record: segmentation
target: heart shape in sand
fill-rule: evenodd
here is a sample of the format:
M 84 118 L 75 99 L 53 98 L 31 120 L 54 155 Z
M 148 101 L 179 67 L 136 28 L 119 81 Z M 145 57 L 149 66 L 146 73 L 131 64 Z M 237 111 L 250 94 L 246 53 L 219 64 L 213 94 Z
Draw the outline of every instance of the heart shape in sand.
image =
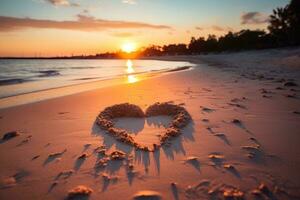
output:
M 145 112 L 138 106 L 133 104 L 125 103 L 121 104 L 117 104 L 106 108 L 97 116 L 96 123 L 98 125 L 109 134 L 110 134 L 114 137 L 119 141 L 130 145 L 134 147 L 139 150 L 149 151 L 153 151 L 159 148 L 166 143 L 166 141 L 173 137 L 179 136 L 181 132 L 180 129 L 184 128 L 189 123 L 191 119 L 190 115 L 184 107 L 167 102 L 163 103 L 156 103 L 148 107 Z M 172 116 L 172 120 L 164 133 L 161 137 L 159 143 L 155 144 L 151 147 L 144 146 L 135 141 L 133 137 L 126 130 L 114 127 L 114 123 L 113 119 L 116 118 L 126 117 L 141 118 L 154 116 L 158 116 L 160 115 Z

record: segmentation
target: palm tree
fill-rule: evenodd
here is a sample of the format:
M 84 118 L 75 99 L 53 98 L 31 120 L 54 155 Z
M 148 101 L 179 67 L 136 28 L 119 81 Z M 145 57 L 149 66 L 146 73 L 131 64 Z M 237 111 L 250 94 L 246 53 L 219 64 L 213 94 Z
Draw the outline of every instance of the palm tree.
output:
M 290 36 L 294 42 L 294 44 L 299 45 L 300 43 L 300 1 L 298 0 L 292 0 L 290 4 L 289 5 L 289 16 L 290 32 Z
M 278 8 L 273 10 L 273 14 L 270 17 L 270 25 L 268 26 L 269 32 L 270 30 L 271 35 L 275 37 L 279 43 L 279 45 L 296 45 L 300 44 L 300 38 L 299 40 L 300 30 L 300 1 L 298 0 L 291 0 L 290 4 L 283 8 Z
M 270 24 L 268 27 L 269 30 L 272 35 L 276 38 L 280 45 L 284 45 L 285 41 L 286 41 L 288 36 L 287 31 L 289 26 L 288 11 L 288 6 L 287 6 L 283 8 L 277 8 L 273 10 L 273 14 L 270 17 Z

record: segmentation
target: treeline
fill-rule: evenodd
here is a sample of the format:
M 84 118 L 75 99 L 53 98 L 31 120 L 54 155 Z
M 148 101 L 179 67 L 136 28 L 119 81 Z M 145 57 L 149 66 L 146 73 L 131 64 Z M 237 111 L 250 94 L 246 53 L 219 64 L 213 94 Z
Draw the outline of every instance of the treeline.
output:
M 206 53 L 213 52 L 234 51 L 258 49 L 274 48 L 279 47 L 293 46 L 300 45 L 300 0 L 292 0 L 286 7 L 274 9 L 272 14 L 269 19 L 268 32 L 264 30 L 242 30 L 238 32 L 229 32 L 223 36 L 219 37 L 210 34 L 207 38 L 202 37 L 196 38 L 192 37 L 189 44 L 172 44 L 161 46 L 156 46 L 154 45 L 141 50 L 140 55 L 145 56 L 179 55 L 194 54 Z
M 152 46 L 148 47 L 141 51 L 142 56 L 151 56 L 174 55 L 179 55 L 194 54 L 214 52 L 230 51 L 234 51 L 254 49 L 259 49 L 276 47 L 274 41 L 276 40 L 264 31 L 256 30 L 243 30 L 238 32 L 229 32 L 225 35 L 218 38 L 214 35 L 209 35 L 206 39 L 203 37 L 196 38 L 192 37 L 189 44 L 173 44 L 162 46 Z

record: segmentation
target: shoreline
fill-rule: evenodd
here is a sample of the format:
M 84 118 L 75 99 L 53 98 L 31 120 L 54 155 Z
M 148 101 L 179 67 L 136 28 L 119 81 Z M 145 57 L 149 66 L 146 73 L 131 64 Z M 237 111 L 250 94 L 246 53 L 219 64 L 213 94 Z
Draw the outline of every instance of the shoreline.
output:
M 180 72 L 188 70 L 193 70 L 193 67 L 187 66 L 179 67 L 173 69 L 161 70 L 155 71 L 136 73 L 125 75 L 121 75 L 114 78 L 110 78 L 102 80 L 95 80 L 83 83 L 79 83 L 70 85 L 62 86 L 48 89 L 44 89 L 36 91 L 28 92 L 14 95 L 0 98 L 0 110 L 20 105 L 24 105 L 37 102 L 66 96 L 71 95 L 75 95 L 79 93 L 97 89 L 105 88 L 125 84 L 130 84 L 128 81 L 128 76 L 133 75 L 140 81 L 151 78 L 159 76 L 167 75 L 167 74 Z

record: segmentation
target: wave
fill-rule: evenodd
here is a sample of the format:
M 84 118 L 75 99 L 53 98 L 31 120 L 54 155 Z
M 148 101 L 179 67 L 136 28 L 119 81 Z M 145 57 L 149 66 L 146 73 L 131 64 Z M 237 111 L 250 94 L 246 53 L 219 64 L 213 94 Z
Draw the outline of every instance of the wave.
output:
M 178 71 L 187 70 L 191 68 L 190 66 L 181 66 L 183 67 L 179 67 L 172 69 L 167 70 L 166 72 L 174 72 Z
M 0 86 L 11 85 L 15 84 L 19 84 L 30 81 L 30 80 L 23 79 L 19 78 L 11 78 L 13 79 L 8 79 L 0 80 Z
M 88 66 L 90 67 L 69 67 L 69 69 L 89 69 L 102 68 L 100 67 L 94 67 Z
M 39 75 L 37 76 L 39 77 L 47 77 L 56 76 L 60 75 L 59 71 L 55 70 L 41 70 L 43 71 L 39 71 L 37 72 L 41 74 Z
M 0 79 L 0 86 L 10 85 L 19 84 L 26 83 L 24 82 L 34 81 L 36 77 L 42 78 L 47 77 L 51 77 L 60 75 L 60 73 L 56 70 L 43 70 L 39 71 L 30 71 L 34 73 L 40 73 L 36 76 L 29 76 L 22 78 L 8 78 Z

